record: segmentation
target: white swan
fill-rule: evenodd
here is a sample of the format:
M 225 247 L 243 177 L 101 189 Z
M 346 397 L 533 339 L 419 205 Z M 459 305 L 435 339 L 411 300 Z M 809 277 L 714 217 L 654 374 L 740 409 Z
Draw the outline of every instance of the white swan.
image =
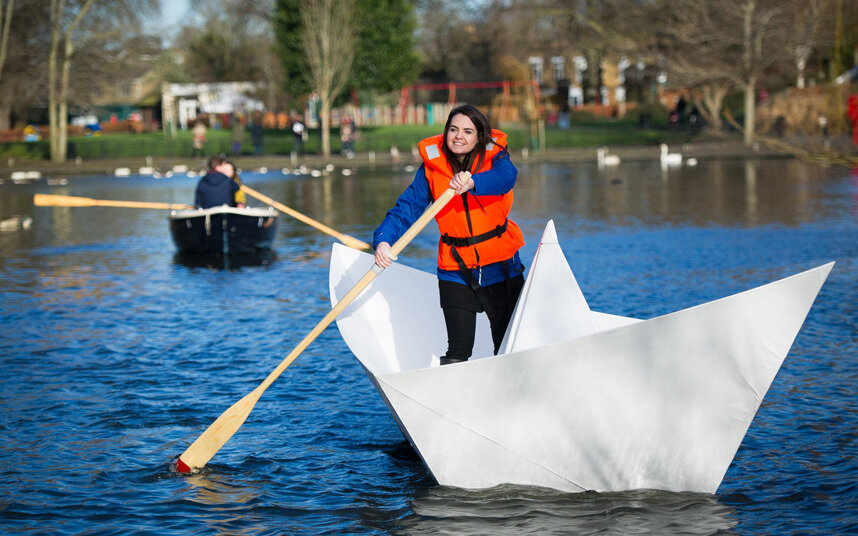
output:
M 681 165 L 682 161 L 682 153 L 669 153 L 667 144 L 662 143 L 660 146 L 661 151 L 660 155 L 660 159 L 662 166 L 677 166 Z
M 597 149 L 597 163 L 599 168 L 603 168 L 607 166 L 614 166 L 618 165 L 621 161 L 620 156 L 613 154 L 607 154 L 607 147 L 601 147 Z

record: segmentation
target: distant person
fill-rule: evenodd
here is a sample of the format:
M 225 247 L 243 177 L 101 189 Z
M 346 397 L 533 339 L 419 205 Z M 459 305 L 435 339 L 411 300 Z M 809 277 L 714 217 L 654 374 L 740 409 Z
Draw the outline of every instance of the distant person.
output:
M 234 197 L 235 205 L 238 208 L 244 208 L 247 206 L 246 201 L 246 195 L 244 191 L 240 189 L 241 185 L 241 180 L 236 168 L 232 162 L 228 161 L 224 163 L 225 169 L 225 174 L 232 179 L 238 184 L 239 188 Z
M 774 125 L 774 129 L 775 135 L 779 138 L 783 138 L 786 130 L 786 118 L 782 115 L 778 115 L 775 120 Z
M 685 123 L 687 103 L 683 96 L 680 96 L 676 104 L 675 110 L 678 115 L 678 123 L 681 124 Z
M 242 123 L 240 114 L 237 113 L 232 116 L 231 130 L 232 152 L 233 156 L 239 156 L 241 153 L 241 149 L 244 139 L 244 127 Z
M 354 156 L 354 147 L 356 136 L 354 125 L 351 119 L 346 115 L 341 122 L 341 140 L 342 154 L 350 158 Z
M 230 167 L 223 156 L 212 156 L 208 159 L 207 172 L 198 182 L 195 193 L 195 206 L 204 209 L 224 205 L 236 207 L 235 194 L 241 187 L 227 174 L 235 171 L 230 171 Z
M 192 130 L 193 146 L 192 157 L 197 157 L 195 156 L 204 157 L 205 155 L 205 147 L 207 128 L 202 120 L 197 120 Z
M 852 135 L 853 145 L 858 146 L 858 95 L 850 95 L 848 98 L 848 116 L 852 124 Z
M 688 119 L 689 125 L 692 133 L 696 134 L 702 127 L 702 118 L 697 107 L 694 106 L 689 114 Z
M 294 143 L 294 151 L 299 157 L 302 153 L 303 140 L 305 133 L 305 129 L 304 125 L 296 115 L 293 119 L 292 126 L 293 137 Z
M 263 127 L 260 114 L 256 114 L 253 120 L 253 123 L 251 127 L 251 138 L 254 149 L 254 155 L 263 155 Z

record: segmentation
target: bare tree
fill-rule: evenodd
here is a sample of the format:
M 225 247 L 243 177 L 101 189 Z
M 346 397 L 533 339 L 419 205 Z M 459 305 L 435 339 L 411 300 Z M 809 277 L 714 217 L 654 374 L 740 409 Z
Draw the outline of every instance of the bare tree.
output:
M 820 28 L 822 20 L 820 0 L 807 0 L 806 3 L 796 6 L 798 10 L 794 19 L 794 28 L 796 39 L 796 43 L 792 50 L 797 71 L 796 80 L 796 88 L 805 88 L 805 72 L 809 60 L 814 50 L 818 46 L 821 37 Z
M 45 65 L 48 47 L 47 32 L 47 7 L 35 2 L 16 2 L 11 16 L 7 10 L 4 22 L 14 20 L 14 24 L 10 25 L 0 80 L 0 131 L 14 126 L 13 120 L 19 122 L 27 116 L 27 111 L 35 101 L 44 98 L 44 89 L 46 85 L 46 72 Z
M 68 128 L 67 115 L 68 107 L 67 96 L 74 45 L 73 36 L 75 30 L 83 19 L 95 0 L 85 0 L 76 8 L 68 9 L 65 0 L 51 0 L 50 9 L 51 33 L 51 43 L 49 55 L 48 72 L 49 94 L 48 99 L 49 111 L 50 143 L 51 161 L 61 162 L 66 160 Z M 61 58 L 59 49 L 62 42 L 63 48 Z
M 731 83 L 744 92 L 744 142 L 749 145 L 754 141 L 756 93 L 758 85 L 771 69 L 789 60 L 795 42 L 792 16 L 797 0 L 680 0 L 668 3 L 670 15 L 661 28 L 663 39 L 659 44 L 669 60 L 671 70 L 691 84 L 707 88 L 710 107 L 718 106 L 727 90 L 727 84 Z
M 48 17 L 50 42 L 48 54 L 48 106 L 51 159 L 55 161 L 64 161 L 67 155 L 68 121 L 69 102 L 73 95 L 72 62 L 80 60 L 76 65 L 75 72 L 79 86 L 86 86 L 113 81 L 129 74 L 120 67 L 134 63 L 128 56 L 135 50 L 126 46 L 134 40 L 134 28 L 139 28 L 139 19 L 142 15 L 158 11 L 158 0 L 114 0 L 97 4 L 95 0 L 50 0 Z M 92 96 L 84 89 L 75 96 L 80 103 Z M 94 72 L 101 72 L 114 80 L 87 78 Z M 78 45 L 82 43 L 83 58 L 79 57 Z M 114 67 L 98 71 L 107 65 Z
M 334 99 L 341 93 L 350 79 L 354 58 L 357 34 L 355 24 L 357 17 L 354 0 L 303 0 L 301 4 L 301 13 L 303 28 L 303 42 L 309 68 L 309 78 L 319 94 L 323 155 L 327 157 L 331 155 L 330 130 L 330 113 Z

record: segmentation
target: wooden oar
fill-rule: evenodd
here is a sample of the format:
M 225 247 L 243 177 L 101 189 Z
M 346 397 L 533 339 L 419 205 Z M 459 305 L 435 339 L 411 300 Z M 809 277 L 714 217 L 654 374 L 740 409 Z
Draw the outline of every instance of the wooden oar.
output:
M 176 465 L 177 470 L 183 473 L 202 468 L 232 436 L 245 421 L 262 394 L 298 356 L 370 283 L 384 269 L 373 263 L 372 268 L 356 283 L 336 305 L 265 379 L 259 386 L 220 415 L 180 456 Z M 457 193 L 451 187 L 435 201 L 389 250 L 390 257 L 395 258 L 406 246 Z
M 177 210 L 194 208 L 192 206 L 181 204 L 153 202 L 145 202 L 114 200 L 105 200 L 71 196 L 48 194 L 34 194 L 34 204 L 37 206 L 55 206 L 84 207 L 101 206 L 131 208 L 160 209 Z
M 364 242 L 348 235 L 343 234 L 309 217 L 258 192 L 243 184 L 242 183 L 241 190 L 263 202 L 275 207 L 276 209 L 305 223 L 327 234 L 336 238 L 346 245 L 354 249 L 365 250 L 370 250 L 371 246 Z

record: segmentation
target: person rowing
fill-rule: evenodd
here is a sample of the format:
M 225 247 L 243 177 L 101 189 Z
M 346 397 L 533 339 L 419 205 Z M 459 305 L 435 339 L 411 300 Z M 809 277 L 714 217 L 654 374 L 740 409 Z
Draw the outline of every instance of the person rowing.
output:
M 437 271 L 441 306 L 447 330 L 448 348 L 440 360 L 441 365 L 467 361 L 472 355 L 476 329 L 476 314 L 485 311 L 490 322 L 495 355 L 499 349 L 524 282 L 524 267 L 518 252 L 524 244 L 522 232 L 516 223 L 509 219 L 517 173 L 507 150 L 507 135 L 492 128 L 486 116 L 473 105 L 463 105 L 453 109 L 448 116 L 443 133 L 420 141 L 418 148 L 423 161 L 409 187 L 402 193 L 374 233 L 373 244 L 376 265 L 385 269 L 394 261 L 389 254 L 390 247 L 436 198 L 452 187 L 458 195 L 435 217 L 441 234 L 438 249 Z

